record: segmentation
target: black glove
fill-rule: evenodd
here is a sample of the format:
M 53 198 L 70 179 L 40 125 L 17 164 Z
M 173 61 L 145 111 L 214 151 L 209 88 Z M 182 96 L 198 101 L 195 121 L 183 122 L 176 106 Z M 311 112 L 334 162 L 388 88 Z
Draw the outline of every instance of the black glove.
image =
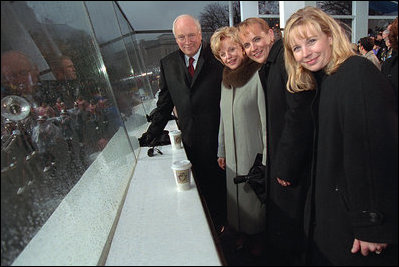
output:
M 244 182 L 250 183 L 251 187 L 262 186 L 266 185 L 265 184 L 265 169 L 266 167 L 262 165 L 259 166 L 254 166 L 252 167 L 247 175 L 236 176 L 234 179 L 234 183 L 237 184 Z
M 166 130 L 162 130 L 164 131 L 160 134 L 156 136 L 155 136 L 152 134 L 147 132 L 142 134 L 141 138 L 138 138 L 140 146 L 140 147 L 144 147 L 146 146 L 150 147 L 167 145 L 170 144 L 170 139 L 168 133 L 170 133 Z
M 150 133 L 146 132 L 145 133 L 144 132 L 140 138 L 138 138 L 140 147 L 149 146 L 150 146 L 151 143 L 154 139 L 154 135 Z
M 266 168 L 262 163 L 262 154 L 257 154 L 254 164 L 249 171 L 247 175 L 236 176 L 233 180 L 235 184 L 237 184 L 245 182 L 249 184 L 256 194 L 258 198 L 262 203 L 266 203 L 266 195 L 265 178 Z

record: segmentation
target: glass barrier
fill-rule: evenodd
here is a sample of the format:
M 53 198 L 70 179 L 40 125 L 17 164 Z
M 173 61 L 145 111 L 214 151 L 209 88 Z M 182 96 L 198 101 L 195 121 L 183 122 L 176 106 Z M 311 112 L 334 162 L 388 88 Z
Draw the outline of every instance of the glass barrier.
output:
M 325 12 L 330 15 L 351 15 L 352 13 L 352 1 L 316 1 L 316 6 L 321 9 Z
M 127 164 L 135 164 L 139 146 L 138 139 L 147 123 L 145 115 L 152 110 L 155 89 L 150 84 L 149 73 L 145 67 L 134 32 L 114 2 L 51 1 L 1 1 L 1 8 L 1 160 L 1 265 L 10 265 L 44 224 L 64 198 L 100 155 L 108 157 L 107 150 L 110 144 L 118 151 L 118 157 L 125 157 Z M 103 162 L 114 168 L 114 159 Z M 126 171 L 125 176 L 132 174 Z
M 398 14 L 398 1 L 369 1 L 369 15 L 374 16 L 397 16 Z

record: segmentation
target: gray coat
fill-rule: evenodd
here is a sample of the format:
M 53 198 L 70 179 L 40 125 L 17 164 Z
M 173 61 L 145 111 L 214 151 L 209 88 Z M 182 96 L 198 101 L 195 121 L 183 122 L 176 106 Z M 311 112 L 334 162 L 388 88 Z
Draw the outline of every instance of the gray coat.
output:
M 220 102 L 221 111 L 221 116 L 219 132 L 219 139 L 218 156 L 226 158 L 227 213 L 227 220 L 230 226 L 235 230 L 249 234 L 256 234 L 264 231 L 265 223 L 265 207 L 259 200 L 249 184 L 243 183 L 237 185 L 233 183 L 233 178 L 238 175 L 247 175 L 253 164 L 257 153 L 263 153 L 263 163 L 265 166 L 266 156 L 266 117 L 265 98 L 264 93 L 257 69 L 243 86 L 229 88 L 222 82 L 221 103 Z M 238 77 L 247 76 L 243 73 L 238 73 Z

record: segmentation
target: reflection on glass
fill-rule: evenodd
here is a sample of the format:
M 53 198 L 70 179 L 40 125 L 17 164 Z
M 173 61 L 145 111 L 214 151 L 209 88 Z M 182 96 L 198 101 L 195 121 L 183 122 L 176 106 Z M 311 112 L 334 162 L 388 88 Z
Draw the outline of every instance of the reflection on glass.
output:
M 398 14 L 398 1 L 369 1 L 369 15 L 389 16 L 397 16 Z
M 352 20 L 350 19 L 336 19 L 344 29 L 349 40 L 351 40 L 352 26 Z
M 278 15 L 279 13 L 279 1 L 258 1 L 258 13 L 261 15 L 269 15 L 267 14 L 274 15 Z
M 321 9 L 325 12 L 330 15 L 351 15 L 352 13 L 352 1 L 316 1 L 316 6 Z
M 39 230 L 66 196 L 98 158 L 102 158 L 104 169 L 115 168 L 120 161 L 132 165 L 136 161 L 132 141 L 137 140 L 137 129 L 127 132 L 125 123 L 144 126 L 146 122 L 141 106 L 143 100 L 150 101 L 153 97 L 149 83 L 141 75 L 139 81 L 121 82 L 125 77 L 146 73 L 138 59 L 132 58 L 134 54 L 140 54 L 139 46 L 133 45 L 134 41 L 124 42 L 120 25 L 127 23 L 120 14 L 116 5 L 111 2 L 96 2 L 97 11 L 105 15 L 97 22 L 87 3 L 70 1 L 43 2 L 27 1 L 2 1 L 1 102 L 2 107 L 1 126 L 1 138 L 2 142 L 1 161 L 1 265 L 10 265 Z M 120 40 L 102 47 L 101 43 L 116 39 Z M 146 98 L 140 98 L 140 87 L 143 91 Z M 131 175 L 131 171 L 126 171 L 125 176 Z M 115 154 L 118 158 L 111 158 Z M 109 153 L 114 150 L 118 153 Z
M 389 24 L 393 22 L 393 19 L 369 19 L 368 22 L 368 27 L 370 34 L 372 34 L 374 35 L 385 30 Z

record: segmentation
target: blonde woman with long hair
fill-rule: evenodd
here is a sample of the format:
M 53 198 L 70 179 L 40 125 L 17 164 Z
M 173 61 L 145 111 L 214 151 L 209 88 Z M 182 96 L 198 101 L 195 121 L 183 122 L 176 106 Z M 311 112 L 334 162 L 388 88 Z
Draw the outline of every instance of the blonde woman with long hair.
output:
M 313 171 L 310 192 L 306 207 L 305 226 L 309 242 L 308 265 L 354 265 L 367 266 L 398 265 L 397 245 L 398 237 L 398 164 L 398 118 L 395 112 L 394 93 L 389 83 L 383 75 L 369 60 L 354 53 L 345 31 L 338 22 L 321 10 L 313 7 L 307 7 L 297 11 L 288 19 L 284 33 L 285 63 L 288 75 L 287 90 L 295 92 L 309 90 L 316 90 L 316 96 L 312 106 L 314 122 L 316 128 L 314 144 Z

